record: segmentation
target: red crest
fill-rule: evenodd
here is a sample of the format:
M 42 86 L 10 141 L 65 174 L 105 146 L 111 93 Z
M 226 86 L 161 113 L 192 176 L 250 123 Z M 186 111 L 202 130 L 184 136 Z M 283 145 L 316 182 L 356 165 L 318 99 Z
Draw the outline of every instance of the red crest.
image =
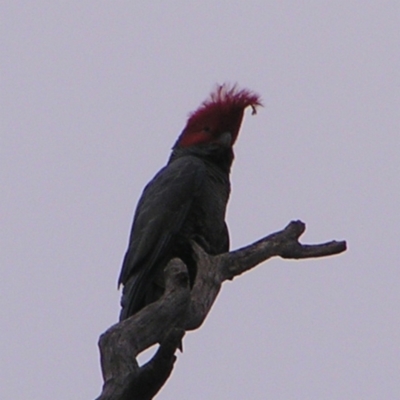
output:
M 190 114 L 187 124 L 177 142 L 178 146 L 186 147 L 211 140 L 213 135 L 227 131 L 231 132 L 234 143 L 238 135 L 243 116 L 244 110 L 248 107 L 252 107 L 252 114 L 256 114 L 256 108 L 262 105 L 259 95 L 247 89 L 238 89 L 236 85 L 230 86 L 227 84 L 223 84 L 217 86 L 207 99 L 201 104 L 199 108 Z M 215 131 L 207 134 L 207 129 Z

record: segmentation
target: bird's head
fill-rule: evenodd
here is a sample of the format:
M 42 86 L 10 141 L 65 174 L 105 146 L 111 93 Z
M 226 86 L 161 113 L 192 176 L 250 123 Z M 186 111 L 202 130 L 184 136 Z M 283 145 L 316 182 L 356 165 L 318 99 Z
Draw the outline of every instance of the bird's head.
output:
M 247 107 L 251 107 L 254 115 L 258 106 L 262 106 L 260 98 L 257 94 L 246 89 L 239 90 L 236 85 L 230 86 L 226 84 L 222 84 L 217 86 L 207 99 L 201 104 L 199 108 L 190 114 L 186 125 L 173 148 L 185 148 L 194 146 L 214 143 L 226 147 L 232 147 L 237 138 L 243 117 L 244 111 Z

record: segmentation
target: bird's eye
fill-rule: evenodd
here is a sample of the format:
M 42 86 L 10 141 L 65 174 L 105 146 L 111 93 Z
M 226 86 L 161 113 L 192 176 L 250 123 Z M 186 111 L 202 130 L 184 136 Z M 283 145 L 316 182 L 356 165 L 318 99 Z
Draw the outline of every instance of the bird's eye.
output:
M 203 132 L 207 132 L 207 133 L 211 131 L 211 128 L 208 126 L 206 126 L 203 128 Z

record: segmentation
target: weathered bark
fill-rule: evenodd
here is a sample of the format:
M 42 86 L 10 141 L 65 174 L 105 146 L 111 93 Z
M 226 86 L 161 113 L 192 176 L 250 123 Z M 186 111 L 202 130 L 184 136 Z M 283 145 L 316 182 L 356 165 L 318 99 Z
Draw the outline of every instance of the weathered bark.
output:
M 181 341 L 185 331 L 197 329 L 202 324 L 209 312 L 218 294 L 224 280 L 230 280 L 271 257 L 278 256 L 288 259 L 295 259 L 321 257 L 338 254 L 346 250 L 346 241 L 335 241 L 314 245 L 301 245 L 298 240 L 305 229 L 305 224 L 300 221 L 292 221 L 285 229 L 270 235 L 244 248 L 216 256 L 209 256 L 196 242 L 192 244 L 197 257 L 197 275 L 192 289 L 190 290 L 186 266 L 178 259 L 172 260 L 165 269 L 166 289 L 164 295 L 157 301 L 149 305 L 133 316 L 109 328 L 100 338 L 99 343 L 104 384 L 102 393 L 97 400 L 143 400 L 152 399 L 169 377 L 176 359 L 175 352 L 181 345 Z M 139 368 L 136 358 L 138 354 L 155 343 L 161 344 L 158 351 L 148 363 Z

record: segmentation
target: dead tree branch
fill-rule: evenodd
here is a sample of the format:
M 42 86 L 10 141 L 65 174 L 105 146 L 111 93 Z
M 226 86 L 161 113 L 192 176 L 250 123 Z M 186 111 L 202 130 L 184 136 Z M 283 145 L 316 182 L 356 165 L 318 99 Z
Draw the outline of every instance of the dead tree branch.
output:
M 334 241 L 313 245 L 303 245 L 298 241 L 305 229 L 305 224 L 300 221 L 291 221 L 286 228 L 241 249 L 215 256 L 208 255 L 197 243 L 192 243 L 197 259 L 197 275 L 192 289 L 190 290 L 186 266 L 178 259 L 172 260 L 165 269 L 166 288 L 163 296 L 157 301 L 149 305 L 133 316 L 109 328 L 100 338 L 99 343 L 104 384 L 102 393 L 97 400 L 151 400 L 169 377 L 176 359 L 175 352 L 180 346 L 185 331 L 198 329 L 206 318 L 215 300 L 224 281 L 230 280 L 246 271 L 275 256 L 287 259 L 296 259 L 322 257 L 338 254 L 346 250 L 346 241 Z M 139 368 L 136 358 L 144 350 L 156 343 L 160 344 L 158 351 L 148 363 Z

